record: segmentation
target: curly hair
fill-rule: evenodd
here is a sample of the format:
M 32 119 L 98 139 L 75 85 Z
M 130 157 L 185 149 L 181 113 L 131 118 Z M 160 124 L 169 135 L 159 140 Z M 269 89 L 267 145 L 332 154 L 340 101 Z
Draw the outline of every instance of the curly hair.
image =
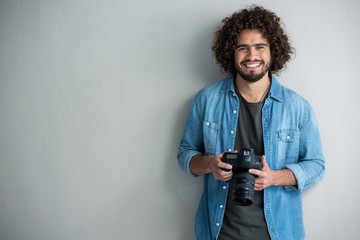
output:
M 248 8 L 235 13 L 233 15 L 222 20 L 222 26 L 219 30 L 215 32 L 214 39 L 214 43 L 212 48 L 217 63 L 220 65 L 222 72 L 232 75 L 237 73 L 234 58 L 234 52 L 236 48 L 238 35 L 240 34 L 242 30 L 259 30 L 269 42 L 271 55 L 271 65 L 269 71 L 274 74 L 278 74 L 279 71 L 283 69 L 286 64 L 294 53 L 294 49 L 291 44 L 287 35 L 282 28 L 280 18 L 274 13 L 265 9 L 260 6 L 253 5 Z

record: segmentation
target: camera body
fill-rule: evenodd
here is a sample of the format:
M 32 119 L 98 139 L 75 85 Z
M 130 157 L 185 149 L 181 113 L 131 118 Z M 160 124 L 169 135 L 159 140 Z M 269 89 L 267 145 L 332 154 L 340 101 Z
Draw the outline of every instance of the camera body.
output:
M 232 165 L 233 177 L 231 181 L 233 185 L 232 192 L 232 199 L 235 204 L 243 206 L 248 206 L 253 203 L 255 178 L 256 176 L 248 172 L 249 169 L 256 169 L 261 170 L 262 166 L 261 161 L 261 156 L 254 154 L 254 150 L 251 148 L 241 148 L 240 152 L 236 153 L 230 152 L 225 152 L 221 158 L 222 162 Z

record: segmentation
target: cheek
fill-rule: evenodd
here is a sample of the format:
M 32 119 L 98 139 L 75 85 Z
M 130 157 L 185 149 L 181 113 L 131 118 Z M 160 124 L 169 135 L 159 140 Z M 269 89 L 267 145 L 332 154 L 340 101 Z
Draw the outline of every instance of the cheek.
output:
M 234 54 L 234 60 L 236 64 L 240 64 L 242 62 L 244 58 L 244 54 L 243 54 L 238 53 Z
M 271 59 L 271 55 L 272 56 L 270 51 L 269 50 L 266 54 L 266 58 L 270 63 Z

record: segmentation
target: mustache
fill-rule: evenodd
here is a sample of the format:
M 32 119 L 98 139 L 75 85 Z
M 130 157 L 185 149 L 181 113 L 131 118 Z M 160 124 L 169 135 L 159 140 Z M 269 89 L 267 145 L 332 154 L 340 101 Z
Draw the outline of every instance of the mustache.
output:
M 264 64 L 264 61 L 262 60 L 258 60 L 254 59 L 256 60 L 245 60 L 240 62 L 240 64 L 253 63 L 260 63 Z

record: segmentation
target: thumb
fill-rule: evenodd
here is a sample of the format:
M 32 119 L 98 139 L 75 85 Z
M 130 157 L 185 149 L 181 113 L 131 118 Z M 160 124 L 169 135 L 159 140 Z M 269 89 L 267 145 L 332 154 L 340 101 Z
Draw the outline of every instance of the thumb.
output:
M 262 155 L 262 159 L 261 160 L 262 164 L 262 168 L 269 168 L 269 167 L 267 163 L 265 155 Z

